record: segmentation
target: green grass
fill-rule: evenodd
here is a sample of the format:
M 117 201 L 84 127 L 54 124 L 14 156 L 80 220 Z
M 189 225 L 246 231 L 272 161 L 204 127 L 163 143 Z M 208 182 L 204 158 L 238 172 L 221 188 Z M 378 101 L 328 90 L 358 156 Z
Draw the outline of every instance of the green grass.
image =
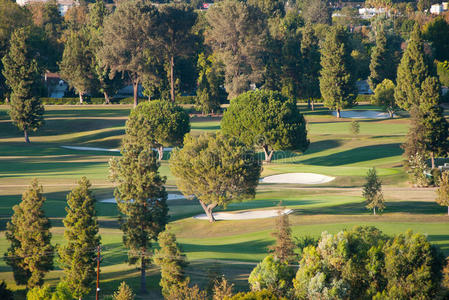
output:
M 272 163 L 263 165 L 263 176 L 294 172 L 307 172 L 323 174 L 336 177 L 334 181 L 325 184 L 310 186 L 290 184 L 260 184 L 254 199 L 246 199 L 229 205 L 225 210 L 267 209 L 282 205 L 295 210 L 290 219 L 295 236 L 306 235 L 319 236 L 322 231 L 335 232 L 358 225 L 376 226 L 391 236 L 410 229 L 426 234 L 431 242 L 437 245 L 449 256 L 449 217 L 445 216 L 447 210 L 434 202 L 435 193 L 431 190 L 409 188 L 402 166 L 402 151 L 400 147 L 408 130 L 409 122 L 407 118 L 388 120 L 360 120 L 360 134 L 355 136 L 350 133 L 350 119 L 338 120 L 319 104 L 316 111 L 307 110 L 305 105 L 299 105 L 308 122 L 308 136 L 311 142 L 309 149 L 304 154 L 293 151 L 276 151 Z M 4 233 L 6 223 L 12 213 L 12 206 L 20 202 L 21 194 L 34 176 L 43 184 L 47 200 L 44 208 L 53 225 L 53 244 L 64 244 L 62 219 L 65 215 L 66 196 L 81 176 L 87 176 L 94 184 L 93 190 L 98 200 L 113 197 L 113 186 L 108 180 L 108 160 L 120 153 L 70 150 L 60 147 L 64 145 L 118 148 L 124 132 L 125 123 L 131 107 L 126 105 L 46 106 L 46 126 L 31 135 L 32 144 L 26 145 L 21 134 L 9 121 L 5 106 L 0 106 L 0 212 L 0 254 L 5 252 L 8 246 Z M 176 200 L 169 201 L 170 215 L 170 229 L 175 232 L 191 264 L 187 271 L 193 282 L 205 287 L 210 273 L 226 274 L 240 291 L 247 288 L 246 278 L 254 265 L 266 255 L 268 246 L 273 242 L 271 234 L 275 219 L 209 222 L 190 218 L 203 211 L 197 201 Z M 111 294 L 123 279 L 137 292 L 139 286 L 138 269 L 126 264 L 127 251 L 122 244 L 122 235 L 118 225 L 118 212 L 115 204 L 98 202 L 96 206 L 100 222 L 104 254 L 101 279 L 103 294 Z M 385 186 L 386 209 L 381 216 L 372 216 L 365 206 L 360 192 L 367 170 L 375 166 Z M 191 125 L 193 135 L 220 130 L 220 118 L 193 117 Z M 17 297 L 23 300 L 23 287 L 15 286 L 9 267 L 0 259 L 0 279 L 5 279 L 9 285 L 18 290 Z M 161 298 L 158 286 L 159 274 L 157 269 L 150 269 L 148 279 L 152 300 Z M 160 166 L 160 173 L 167 177 L 167 190 L 178 193 L 166 159 Z M 47 282 L 54 286 L 63 272 L 58 267 L 47 276 Z M 379 108 L 369 105 L 360 105 L 355 109 L 370 110 Z M 93 293 L 85 299 L 94 299 Z

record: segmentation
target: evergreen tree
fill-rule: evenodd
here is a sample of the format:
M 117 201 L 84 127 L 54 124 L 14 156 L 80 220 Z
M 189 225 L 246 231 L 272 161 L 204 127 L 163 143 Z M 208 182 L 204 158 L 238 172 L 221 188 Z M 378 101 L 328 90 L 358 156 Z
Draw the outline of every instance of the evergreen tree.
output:
M 224 81 L 224 75 L 223 68 L 214 55 L 207 57 L 202 52 L 198 58 L 197 66 L 199 71 L 197 85 L 196 107 L 201 110 L 203 114 L 206 113 L 217 112 L 220 108 L 220 104 L 226 100 L 227 96 L 226 92 L 222 88 Z
M 440 105 L 441 104 L 440 87 L 437 77 L 427 77 L 423 83 L 421 88 L 422 92 L 420 99 L 420 107 L 417 117 L 420 121 L 424 130 L 422 143 L 424 147 L 424 151 L 430 156 L 432 169 L 435 168 L 435 157 L 439 155 L 445 155 L 448 153 L 449 145 L 448 136 L 449 138 L 449 126 L 444 116 L 443 109 Z
M 68 82 L 69 86 L 75 89 L 79 95 L 81 105 L 83 102 L 83 95 L 90 91 L 94 84 L 95 78 L 93 60 L 94 59 L 93 54 L 90 50 L 89 45 L 89 40 L 87 35 L 87 31 L 84 29 L 78 32 L 70 31 L 63 53 L 62 60 L 59 65 L 61 78 Z
M 116 300 L 134 300 L 135 295 L 134 294 L 130 287 L 123 281 L 120 285 L 118 289 L 114 294 L 113 299 Z
M 126 133 L 121 150 L 122 157 L 110 160 L 110 178 L 116 185 L 114 193 L 121 215 L 121 228 L 124 234 L 123 237 L 124 246 L 131 250 L 128 252 L 129 260 L 129 264 L 140 263 L 141 281 L 141 289 L 142 293 L 146 293 L 146 269 L 149 262 L 149 250 L 151 246 L 151 241 L 156 240 L 159 233 L 163 231 L 168 220 L 167 194 L 164 186 L 166 178 L 160 176 L 158 171 L 159 167 L 154 151 L 147 145 L 131 140 Z
M 373 169 L 369 169 L 366 178 L 366 182 L 363 188 L 362 194 L 365 199 L 367 203 L 367 209 L 373 209 L 374 216 L 376 214 L 376 207 L 380 212 L 385 208 L 383 195 L 382 190 L 382 183 L 377 175 L 376 168 L 371 168 Z
M 377 32 L 376 39 L 376 44 L 372 51 L 371 55 L 370 70 L 370 76 L 368 77 L 368 81 L 371 88 L 374 91 L 378 85 L 384 80 L 389 78 L 388 70 L 391 63 L 388 56 L 387 41 L 386 33 L 383 27 Z
M 448 208 L 448 216 L 449 214 L 449 172 L 445 171 L 441 175 L 440 185 L 437 191 L 438 196 L 436 200 L 437 203 L 442 206 L 447 206 Z
M 12 91 L 11 100 L 11 104 L 9 113 L 12 121 L 18 128 L 24 132 L 25 142 L 29 143 L 28 132 L 35 131 L 44 124 L 43 113 L 44 115 L 44 107 L 38 98 L 39 94 L 40 71 L 36 55 L 31 47 L 31 27 L 16 29 L 12 35 L 10 42 L 10 47 L 8 53 L 3 57 L 2 62 L 4 67 L 3 72 L 7 84 Z
M 420 96 L 422 92 L 421 86 L 424 81 L 430 74 L 427 60 L 424 53 L 424 48 L 420 29 L 418 24 L 416 24 L 412 33 L 406 49 L 404 53 L 397 71 L 397 84 L 395 90 L 395 99 L 398 106 L 403 109 L 410 111 L 413 106 L 419 106 L 420 102 Z
M 176 241 L 176 236 L 166 230 L 158 234 L 158 242 L 161 250 L 155 250 L 155 253 L 153 257 L 153 261 L 161 270 L 161 278 L 160 285 L 162 289 L 162 293 L 166 298 L 170 294 L 170 290 L 184 282 L 186 278 L 185 279 L 184 269 L 187 265 L 186 257 L 182 253 Z
M 308 22 L 305 27 L 302 35 L 301 46 L 301 51 L 303 63 L 303 94 L 306 98 L 308 102 L 308 107 L 312 103 L 311 109 L 314 110 L 314 99 L 320 98 L 320 85 L 319 76 L 321 67 L 320 64 L 320 54 L 319 50 L 318 39 L 315 34 L 312 25 Z
M 95 206 L 95 198 L 90 190 L 91 184 L 87 178 L 83 177 L 67 197 L 67 201 L 68 207 L 66 208 L 67 214 L 63 221 L 65 228 L 64 236 L 68 243 L 59 249 L 61 260 L 65 275 L 64 281 L 72 292 L 73 296 L 80 299 L 90 291 L 95 278 L 96 254 L 96 248 L 100 242 L 100 238 L 98 234 L 99 228 L 96 215 Z
M 47 272 L 53 268 L 54 247 L 51 244 L 50 221 L 45 215 L 42 207 L 45 201 L 42 186 L 39 186 L 38 182 L 35 178 L 31 184 L 30 188 L 23 194 L 21 203 L 13 207 L 14 213 L 7 225 L 6 238 L 10 241 L 11 245 L 5 255 L 6 263 L 12 267 L 15 280 L 17 284 L 26 284 L 29 288 L 42 285 L 44 276 Z
M 283 262 L 289 263 L 295 261 L 297 255 L 293 252 L 296 247 L 292 239 L 291 231 L 288 214 L 285 213 L 281 210 L 278 211 L 278 216 L 276 219 L 276 231 L 271 234 L 276 238 L 276 243 L 269 248 L 274 254 L 276 258 Z
M 330 109 L 335 109 L 337 112 L 337 117 L 340 118 L 340 111 L 345 108 L 349 108 L 355 105 L 357 90 L 355 84 L 355 76 L 353 76 L 354 69 L 351 54 L 351 50 L 349 46 L 348 34 L 344 28 L 340 27 L 332 27 L 330 31 L 327 35 L 321 50 L 321 65 L 320 90 L 324 100 L 324 105 Z

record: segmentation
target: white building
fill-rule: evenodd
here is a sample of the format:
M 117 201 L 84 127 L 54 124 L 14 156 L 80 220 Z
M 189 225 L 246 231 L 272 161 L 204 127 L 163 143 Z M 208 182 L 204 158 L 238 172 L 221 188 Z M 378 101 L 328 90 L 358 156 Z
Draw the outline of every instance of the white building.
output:
M 58 7 L 60 12 L 61 16 L 64 16 L 68 9 L 76 5 L 76 1 L 72 0 L 57 0 Z M 49 0 L 16 0 L 17 4 L 21 6 L 24 6 L 31 3 L 42 2 L 46 2 Z
M 439 15 L 440 14 L 444 12 L 444 9 L 442 4 L 433 4 L 430 9 L 430 13 L 433 14 Z
M 360 16 L 364 19 L 368 19 L 373 17 L 379 14 L 384 13 L 386 12 L 385 8 L 359 8 L 358 11 Z

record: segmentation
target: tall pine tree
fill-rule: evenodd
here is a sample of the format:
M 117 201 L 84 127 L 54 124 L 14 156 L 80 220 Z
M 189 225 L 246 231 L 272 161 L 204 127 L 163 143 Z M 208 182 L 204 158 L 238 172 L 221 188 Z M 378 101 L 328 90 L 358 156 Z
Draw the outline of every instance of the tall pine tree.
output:
M 355 85 L 355 81 L 353 60 L 351 56 L 351 50 L 349 46 L 349 38 L 345 28 L 339 26 L 337 27 L 332 27 L 330 32 L 327 35 L 321 50 L 321 65 L 320 90 L 324 100 L 324 104 L 327 108 L 337 110 L 337 116 L 339 119 L 341 109 L 349 108 L 355 105 L 357 90 Z
M 59 249 L 59 252 L 65 276 L 64 280 L 72 292 L 72 295 L 80 299 L 90 291 L 95 278 L 96 254 L 96 248 L 100 242 L 100 238 L 98 234 L 99 228 L 96 215 L 95 206 L 95 198 L 90 190 L 91 184 L 86 177 L 82 177 L 78 184 L 67 197 L 67 215 L 63 221 L 65 228 L 64 236 L 68 243 Z
M 156 250 L 153 259 L 154 263 L 161 268 L 161 278 L 160 285 L 164 296 L 168 297 L 170 293 L 170 290 L 174 288 L 185 281 L 184 269 L 187 265 L 186 257 L 182 253 L 176 241 L 176 236 L 172 233 L 164 231 L 159 234 L 158 239 L 160 250 Z
M 444 116 L 443 109 L 440 105 L 441 104 L 440 93 L 441 88 L 437 78 L 435 77 L 427 77 L 421 86 L 422 93 L 420 99 L 420 104 L 419 115 L 415 116 L 421 121 L 424 132 L 422 143 L 427 154 L 430 155 L 432 169 L 435 168 L 435 157 L 441 155 L 447 155 L 449 148 L 449 143 L 448 139 L 449 135 L 449 126 Z
M 39 95 L 40 69 L 36 59 L 37 55 L 33 50 L 31 44 L 32 35 L 30 26 L 24 28 L 20 28 L 14 31 L 11 37 L 9 52 L 3 57 L 2 62 L 4 67 L 3 72 L 7 84 L 12 91 L 11 98 L 11 104 L 9 113 L 12 121 L 18 128 L 24 132 L 25 142 L 29 143 L 28 132 L 35 131 L 44 124 L 43 113 L 44 115 L 44 108 L 38 97 Z
M 421 35 L 421 31 L 418 24 L 416 24 L 412 33 L 406 49 L 404 53 L 397 71 L 397 84 L 395 90 L 395 98 L 397 105 L 403 109 L 410 111 L 413 106 L 419 106 L 422 91 L 421 87 L 423 82 L 430 74 L 427 58 L 425 56 L 423 42 Z
M 320 83 L 319 78 L 321 66 L 320 65 L 320 54 L 319 50 L 318 39 L 315 34 L 312 25 L 309 23 L 307 23 L 304 29 L 301 42 L 301 51 L 303 63 L 303 80 L 302 91 L 308 102 L 308 106 L 312 105 L 311 107 L 314 111 L 314 99 L 321 97 L 320 90 Z
M 371 55 L 370 70 L 370 76 L 368 77 L 368 81 L 370 86 L 373 91 L 376 89 L 377 85 L 381 83 L 385 79 L 389 79 L 388 69 L 389 70 L 388 65 L 392 63 L 388 58 L 387 39 L 385 31 L 383 25 L 377 33 L 376 38 L 376 44 L 373 50 Z
M 117 184 L 114 193 L 118 206 L 119 210 L 122 215 L 121 222 L 121 228 L 124 233 L 123 240 L 125 247 L 129 249 L 128 255 L 130 264 L 140 263 L 141 279 L 141 289 L 142 293 L 146 293 L 146 270 L 149 263 L 150 249 L 152 240 L 156 240 L 159 233 L 163 231 L 168 220 L 167 194 L 164 186 L 166 178 L 159 175 L 159 163 L 157 162 L 155 152 L 148 145 L 125 136 L 121 150 L 122 156 L 110 161 L 110 166 L 111 180 Z
M 7 225 L 6 237 L 11 243 L 10 247 L 5 254 L 6 263 L 12 267 L 14 278 L 17 284 L 26 284 L 29 288 L 42 285 L 44 276 L 49 270 L 53 269 L 54 246 L 51 245 L 50 221 L 45 215 L 42 207 L 45 201 L 42 186 L 39 186 L 38 182 L 35 178 L 31 184 L 30 188 L 23 194 L 21 203 L 13 207 L 14 213 Z

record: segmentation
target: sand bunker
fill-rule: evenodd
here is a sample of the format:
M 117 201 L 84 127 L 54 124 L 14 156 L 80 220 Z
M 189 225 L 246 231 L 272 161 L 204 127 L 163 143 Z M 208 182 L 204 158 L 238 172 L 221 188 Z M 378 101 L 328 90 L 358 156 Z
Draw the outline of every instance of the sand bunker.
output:
M 268 176 L 260 180 L 263 183 L 283 183 L 304 184 L 320 184 L 330 182 L 336 178 L 319 174 L 311 173 L 286 173 L 283 174 Z
M 385 119 L 390 118 L 389 114 L 385 112 L 377 111 L 366 110 L 364 111 L 359 111 L 353 110 L 355 111 L 341 111 L 341 117 L 344 118 L 365 119 Z M 338 114 L 334 111 L 333 110 L 332 115 L 336 116 Z
M 183 195 L 177 194 L 170 194 L 170 192 L 167 196 L 167 201 L 174 200 L 186 199 L 187 198 Z M 98 202 L 107 203 L 116 203 L 116 199 L 114 198 L 109 198 L 107 199 L 101 200 Z
M 94 147 L 90 147 L 72 146 L 61 146 L 61 148 L 69 149 L 73 150 L 90 151 L 95 151 L 114 152 L 120 152 L 120 150 L 118 149 L 113 149 Z M 174 149 L 171 147 L 168 147 L 164 148 L 164 151 L 171 151 Z M 154 148 L 153 150 L 158 150 Z
M 250 211 L 228 212 L 230 213 L 224 212 L 218 212 L 213 214 L 216 220 L 241 220 L 256 219 L 269 218 L 278 216 L 278 209 L 271 210 L 256 210 Z M 201 214 L 193 217 L 196 219 L 208 220 L 207 214 Z M 282 214 L 289 214 L 293 212 L 293 210 L 289 209 L 282 210 Z

